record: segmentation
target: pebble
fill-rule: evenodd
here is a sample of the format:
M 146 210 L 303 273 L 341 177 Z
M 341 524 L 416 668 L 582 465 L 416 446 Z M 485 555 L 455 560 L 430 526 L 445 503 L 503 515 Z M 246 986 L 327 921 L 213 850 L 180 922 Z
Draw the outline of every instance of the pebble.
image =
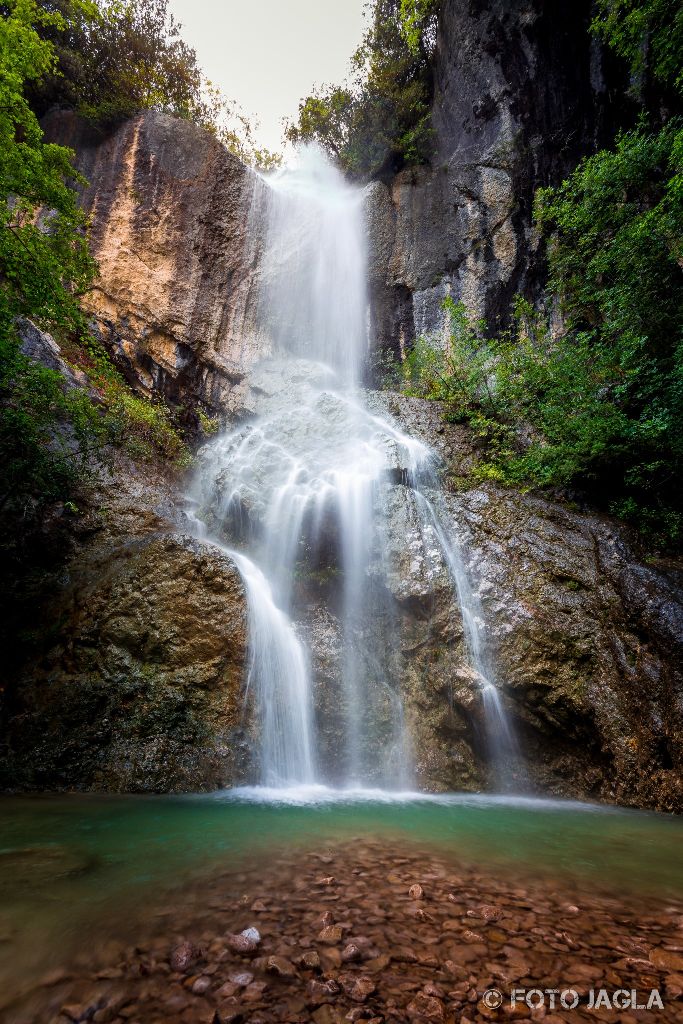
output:
M 579 914 L 576 889 L 559 879 L 511 877 L 454 862 L 451 856 L 414 848 L 404 839 L 399 850 L 363 837 L 339 844 L 333 856 L 281 854 L 279 858 L 230 870 L 176 890 L 172 915 L 158 916 L 152 908 L 128 947 L 120 946 L 95 962 L 64 963 L 53 984 L 47 975 L 18 1005 L 16 1021 L 25 1024 L 57 1024 L 54 1005 L 64 1007 L 59 1024 L 89 1019 L 95 1024 L 351 1024 L 481 1024 L 526 1023 L 579 1024 L 585 1016 L 506 1008 L 491 1010 L 481 999 L 487 988 L 574 986 L 584 996 L 594 984 L 626 989 L 658 986 L 665 995 L 665 1009 L 657 1014 L 657 1024 L 680 1024 L 683 1016 L 683 905 L 673 905 L 670 916 L 656 901 L 634 903 L 622 893 L 581 892 Z M 624 1011 L 598 1018 L 608 1024 L 635 1024 L 638 1017 Z M 251 913 L 262 915 L 263 928 L 245 927 Z M 320 863 L 330 864 L 332 885 L 320 878 Z M 239 965 L 248 956 L 248 971 Z
M 285 979 L 298 977 L 298 973 L 293 963 L 289 960 L 281 956 L 274 955 L 268 958 L 265 969 L 269 973 L 271 973 Z
M 366 975 L 348 975 L 340 979 L 345 993 L 350 998 L 356 1002 L 363 1003 L 376 991 L 376 982 L 370 977 Z
M 226 944 L 231 951 L 239 955 L 246 955 L 254 953 L 258 948 L 258 943 L 253 939 L 243 934 L 232 934 L 228 933 L 225 937 Z
M 172 951 L 169 960 L 172 970 L 179 972 L 185 972 L 197 961 L 197 950 L 190 942 L 183 942 L 178 945 Z
M 205 976 L 201 976 L 196 979 L 192 985 L 191 990 L 195 995 L 204 995 L 211 988 L 211 981 L 210 977 Z

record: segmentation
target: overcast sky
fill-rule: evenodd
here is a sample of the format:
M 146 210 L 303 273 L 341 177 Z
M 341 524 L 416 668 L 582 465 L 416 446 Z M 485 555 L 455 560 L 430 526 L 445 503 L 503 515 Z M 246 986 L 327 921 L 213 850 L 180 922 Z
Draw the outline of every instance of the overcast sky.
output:
M 317 84 L 341 82 L 346 75 L 350 57 L 362 37 L 364 0 L 170 0 L 170 8 L 183 27 L 182 37 L 197 51 L 198 63 L 212 82 L 240 104 L 245 113 L 255 115 L 261 123 L 256 139 L 270 149 L 282 150 L 282 117 L 296 117 L 299 101 Z

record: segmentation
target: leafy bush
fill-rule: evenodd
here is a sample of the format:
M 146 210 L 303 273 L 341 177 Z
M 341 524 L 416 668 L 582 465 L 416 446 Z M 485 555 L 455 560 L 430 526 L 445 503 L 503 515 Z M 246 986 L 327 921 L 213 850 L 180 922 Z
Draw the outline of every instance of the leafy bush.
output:
M 680 542 L 683 519 L 675 488 L 676 475 L 680 468 L 680 442 L 675 423 L 641 415 L 634 406 L 623 366 L 623 353 L 607 345 L 597 345 L 591 332 L 568 333 L 554 338 L 542 316 L 520 299 L 515 306 L 515 328 L 499 339 L 486 338 L 483 323 L 471 324 L 465 306 L 448 298 L 444 304 L 450 320 L 449 336 L 444 343 L 420 338 L 404 363 L 404 389 L 411 394 L 444 402 L 444 416 L 451 421 L 468 423 L 483 441 L 482 454 L 474 475 L 524 487 L 580 487 L 592 498 L 632 521 L 657 544 L 667 546 Z
M 598 0 L 592 29 L 628 61 L 643 102 L 655 97 L 650 126 L 644 114 L 636 128 L 617 137 L 614 147 L 585 159 L 562 185 L 538 191 L 535 210 L 538 227 L 548 240 L 548 301 L 562 313 L 563 329 L 559 337 L 531 307 L 518 300 L 513 330 L 502 338 L 486 339 L 485 324 L 470 324 L 464 307 L 447 302 L 451 325 L 450 338 L 442 349 L 420 339 L 405 365 L 406 388 L 445 401 L 446 415 L 472 423 L 486 443 L 478 474 L 525 486 L 578 486 L 589 499 L 630 520 L 659 546 L 677 546 L 683 537 L 683 513 L 679 487 L 683 451 L 683 118 L 671 116 L 672 98 L 683 92 L 683 8 L 672 0 Z M 647 88 L 648 80 L 658 84 L 660 95 Z
M 627 61 L 634 79 L 634 85 L 642 91 L 649 75 L 659 84 L 683 95 L 683 8 L 678 0 L 596 0 L 597 12 L 591 27 L 594 33 L 601 37 L 617 53 Z
M 245 162 L 266 168 L 273 167 L 282 160 L 279 156 L 257 146 L 250 121 L 233 102 L 228 100 L 203 75 L 197 64 L 195 51 L 182 39 L 179 25 L 170 12 L 167 0 L 41 0 L 40 8 L 59 13 L 59 18 L 41 22 L 39 28 L 42 37 L 53 45 L 56 59 L 52 68 L 31 91 L 31 102 L 40 115 L 53 105 L 75 110 L 82 116 L 99 125 L 113 125 L 145 109 L 154 109 L 187 119 L 207 129 Z
M 183 461 L 187 449 L 172 426 L 168 411 L 134 396 L 90 333 L 78 300 L 96 277 L 96 266 L 88 251 L 87 224 L 70 183 L 79 180 L 69 149 L 43 143 L 40 125 L 25 96 L 25 86 L 55 69 L 53 46 L 37 30 L 58 30 L 62 15 L 44 10 L 33 0 L 10 0 L 0 21 L 0 509 L 38 507 L 52 500 L 68 497 L 78 479 L 109 444 L 121 443 L 148 457 L 156 453 Z M 36 364 L 21 354 L 18 324 L 21 318 L 29 318 L 59 335 L 68 358 L 85 369 L 96 392 L 96 401 L 86 389 L 70 388 L 60 373 Z
M 334 156 L 345 170 L 356 176 L 374 176 L 393 172 L 404 166 L 426 162 L 431 152 L 432 52 L 436 36 L 436 17 L 439 4 L 434 0 L 374 0 L 372 23 L 351 62 L 351 82 L 342 86 L 324 86 L 300 102 L 297 122 L 287 125 L 285 136 L 292 143 L 315 141 Z

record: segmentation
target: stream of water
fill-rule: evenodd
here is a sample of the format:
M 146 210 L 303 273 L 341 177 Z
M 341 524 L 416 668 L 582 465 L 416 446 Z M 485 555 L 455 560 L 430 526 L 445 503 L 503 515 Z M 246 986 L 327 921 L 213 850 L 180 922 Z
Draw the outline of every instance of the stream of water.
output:
M 519 752 L 497 686 L 481 608 L 457 546 L 426 493 L 439 494 L 435 457 L 428 447 L 367 410 L 358 387 L 368 349 L 366 279 L 362 191 L 349 185 L 319 150 L 303 149 L 298 166 L 258 182 L 248 229 L 261 246 L 257 328 L 273 356 L 250 372 L 255 417 L 211 443 L 202 454 L 195 498 L 211 534 L 229 545 L 244 579 L 249 602 L 250 658 L 246 701 L 255 700 L 260 738 L 258 780 L 269 787 L 322 781 L 340 786 L 375 785 L 401 789 L 413 784 L 412 742 L 403 711 L 397 626 L 385 582 L 391 567 L 387 556 L 386 511 L 390 482 L 400 480 L 400 500 L 412 506 L 424 533 L 431 532 L 452 579 L 456 603 L 461 612 L 471 666 L 480 684 L 490 760 L 497 789 L 510 788 L 509 767 L 519 762 Z M 341 653 L 332 683 L 334 712 L 320 708 L 320 683 L 313 668 L 301 581 L 320 576 L 334 580 L 334 611 Z M 320 738 L 332 719 L 338 738 L 335 750 L 323 749 Z
M 472 677 L 481 693 L 494 786 L 501 791 L 523 786 L 523 757 L 505 709 L 484 615 L 461 539 L 441 508 L 437 459 L 427 446 L 370 411 L 358 386 L 367 347 L 362 198 L 317 152 L 305 151 L 300 166 L 258 184 L 249 226 L 261 243 L 258 329 L 267 337 L 273 354 L 249 374 L 254 415 L 211 443 L 201 454 L 191 515 L 199 536 L 230 551 L 244 582 L 248 602 L 249 656 L 244 691 L 245 721 L 254 724 L 255 785 L 197 797 L 79 795 L 0 799 L 0 953 L 0 1016 L 14 1024 L 54 1021 L 64 1000 L 73 1019 L 93 1019 L 95 1007 L 77 1010 L 95 979 L 138 1000 L 155 985 L 156 1020 L 234 1019 L 211 1016 L 235 961 L 216 951 L 199 995 L 194 980 L 171 970 L 173 951 L 182 939 L 222 951 L 225 934 L 258 924 L 271 951 L 294 953 L 284 928 L 309 952 L 319 926 L 312 919 L 330 905 L 340 917 L 355 912 L 363 936 L 369 928 L 394 973 L 418 971 L 412 990 L 425 983 L 425 968 L 405 960 L 404 944 L 429 941 L 423 952 L 446 988 L 453 956 L 487 977 L 506 951 L 525 956 L 530 983 L 547 976 L 548 964 L 535 949 L 547 942 L 558 982 L 565 962 L 601 960 L 617 979 L 632 969 L 619 966 L 627 950 L 636 971 L 653 943 L 665 965 L 677 957 L 677 922 L 682 922 L 681 821 L 660 815 L 510 796 L 425 795 L 413 792 L 413 741 L 402 703 L 399 624 L 389 601 L 392 554 L 406 539 L 388 536 L 387 503 L 403 502 L 418 522 L 422 547 L 442 562 L 462 623 Z M 473 938 L 470 902 L 507 906 L 507 938 L 496 926 Z M 432 890 L 426 913 L 407 896 L 415 880 Z M 454 890 L 438 902 L 433 893 L 440 877 Z M 319 649 L 326 634 L 330 654 L 321 668 Z M 311 581 L 324 596 L 311 611 Z M 300 1014 L 258 1017 L 265 1020 L 301 1020 Z

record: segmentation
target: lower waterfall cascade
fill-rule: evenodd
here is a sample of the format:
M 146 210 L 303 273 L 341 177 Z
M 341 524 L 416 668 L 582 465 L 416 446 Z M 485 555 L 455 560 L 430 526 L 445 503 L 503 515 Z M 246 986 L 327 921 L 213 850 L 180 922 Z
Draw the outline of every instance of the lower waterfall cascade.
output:
M 466 571 L 460 539 L 447 529 L 439 505 L 438 460 L 430 448 L 366 407 L 359 384 L 368 347 L 363 190 L 349 185 L 318 149 L 308 146 L 299 152 L 297 165 L 256 181 L 248 229 L 260 245 L 257 332 L 268 355 L 249 372 L 253 415 L 202 448 L 193 496 L 198 530 L 228 549 L 243 579 L 248 602 L 249 646 L 244 715 L 256 739 L 259 784 L 276 788 L 319 784 L 404 790 L 414 788 L 414 750 L 401 696 L 399 627 L 387 583 L 392 571 L 387 532 L 389 503 L 401 500 L 436 571 L 447 572 L 462 621 L 469 666 L 480 690 L 486 753 L 495 790 L 511 789 L 510 767 L 521 765 L 519 748 L 496 683 L 481 605 Z M 322 697 L 311 658 L 310 611 L 302 592 L 308 579 L 321 586 L 333 608 L 341 655 L 332 670 L 332 693 Z

